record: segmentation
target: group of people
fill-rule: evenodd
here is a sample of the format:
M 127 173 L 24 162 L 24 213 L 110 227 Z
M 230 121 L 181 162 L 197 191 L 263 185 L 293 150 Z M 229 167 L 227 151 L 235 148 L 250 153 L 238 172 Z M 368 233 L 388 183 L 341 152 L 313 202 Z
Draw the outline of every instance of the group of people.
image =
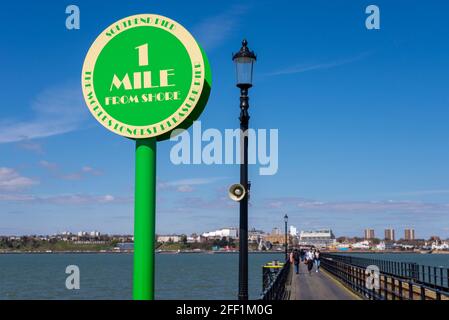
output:
M 296 274 L 300 273 L 299 272 L 299 265 L 301 262 L 306 264 L 309 274 L 311 275 L 314 264 L 316 267 L 316 272 L 319 272 L 320 266 L 320 252 L 319 250 L 310 248 L 309 250 L 301 249 L 300 250 L 296 249 L 292 250 L 290 254 L 290 263 L 294 265 Z

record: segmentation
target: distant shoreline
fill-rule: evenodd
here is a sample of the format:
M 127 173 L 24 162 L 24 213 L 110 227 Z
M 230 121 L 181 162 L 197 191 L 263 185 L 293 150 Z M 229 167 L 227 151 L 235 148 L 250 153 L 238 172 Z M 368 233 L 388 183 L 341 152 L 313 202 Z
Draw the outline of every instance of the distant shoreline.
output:
M 15 254 L 133 254 L 132 250 L 127 251 L 105 250 L 100 251 L 0 251 L 0 255 Z M 406 251 L 337 251 L 321 251 L 324 253 L 356 254 L 425 254 L 449 254 L 449 251 L 436 251 L 428 252 Z M 155 254 L 171 255 L 182 254 L 238 254 L 240 251 L 215 251 L 211 250 L 191 251 L 168 251 L 156 251 Z M 284 254 L 284 251 L 249 251 L 249 254 Z
M 0 251 L 0 255 L 5 254 L 133 254 L 133 251 L 117 251 L 106 251 Z M 204 250 L 202 251 L 159 251 L 161 252 L 156 251 L 155 254 L 165 254 L 169 255 L 178 254 L 238 254 L 238 251 L 220 251 Z M 249 254 L 284 254 L 284 252 L 274 251 L 249 251 Z
M 0 255 L 4 255 L 15 254 L 19 255 L 22 254 L 129 254 L 134 252 L 130 251 L 132 252 L 120 251 L 53 251 L 49 252 L 43 251 L 6 251 L 4 252 L 0 252 Z
M 322 252 L 329 253 L 352 254 L 380 254 L 378 255 L 385 254 L 425 254 L 423 255 L 432 254 L 449 254 L 449 251 L 434 250 L 432 251 L 425 251 L 427 252 L 421 251 L 324 251 Z

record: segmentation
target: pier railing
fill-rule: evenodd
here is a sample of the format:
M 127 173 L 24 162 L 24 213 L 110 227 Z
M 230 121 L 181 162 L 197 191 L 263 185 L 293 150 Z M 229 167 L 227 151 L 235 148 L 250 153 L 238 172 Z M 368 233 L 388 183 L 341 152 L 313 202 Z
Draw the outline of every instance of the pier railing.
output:
M 262 270 L 263 282 L 263 292 L 260 298 L 262 300 L 286 300 L 288 297 L 287 284 L 290 268 L 290 263 L 288 260 L 284 263 L 279 264 L 273 263 L 269 263 L 263 266 Z
M 322 254 L 321 264 L 323 268 L 347 285 L 351 289 L 366 298 L 374 300 L 449 300 L 449 290 L 445 287 L 439 285 L 435 285 L 436 281 L 429 284 L 420 280 L 419 271 L 423 268 L 416 268 L 415 264 L 411 264 L 384 260 L 370 259 L 331 254 Z M 381 263 L 386 261 L 386 265 Z M 376 266 L 378 272 L 375 271 Z M 432 271 L 432 275 L 436 274 Z
M 430 266 L 417 264 L 418 263 L 395 261 L 361 257 L 348 255 L 323 253 L 322 257 L 326 257 L 352 265 L 364 268 L 371 266 L 377 266 L 382 274 L 394 276 L 398 278 L 410 280 L 414 282 L 423 284 L 429 287 L 443 291 L 449 292 L 449 268 L 445 267 Z

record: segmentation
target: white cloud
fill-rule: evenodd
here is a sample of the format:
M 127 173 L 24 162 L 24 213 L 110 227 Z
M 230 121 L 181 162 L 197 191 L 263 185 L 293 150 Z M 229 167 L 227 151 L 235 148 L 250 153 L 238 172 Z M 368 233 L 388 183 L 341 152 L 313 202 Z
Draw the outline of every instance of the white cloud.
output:
M 244 15 L 248 11 L 249 7 L 245 5 L 234 5 L 228 10 L 220 14 L 207 18 L 192 28 L 192 32 L 198 40 L 199 44 L 205 49 L 213 49 L 223 43 L 225 39 L 231 36 L 238 24 L 240 17 Z
M 81 90 L 76 86 L 59 86 L 46 89 L 38 95 L 31 104 L 31 112 L 32 116 L 29 120 L 21 119 L 8 119 L 0 121 L 0 143 L 7 143 L 46 137 L 57 135 L 73 131 L 79 128 L 81 123 L 85 118 L 88 113 L 82 97 Z
M 88 176 L 98 176 L 102 174 L 102 172 L 90 166 L 84 166 L 78 171 L 70 173 L 63 173 L 61 169 L 59 168 L 58 164 L 50 162 L 42 159 L 39 163 L 40 166 L 46 169 L 50 172 L 57 178 L 65 180 L 75 181 L 76 180 L 80 180 Z
M 339 213 L 380 213 L 384 212 L 409 213 L 425 214 L 426 213 L 449 213 L 449 203 L 422 202 L 420 201 L 396 201 L 392 200 L 374 201 L 325 201 L 309 200 L 302 198 L 290 197 L 292 198 L 276 198 L 266 199 L 264 205 L 273 209 L 301 209 L 310 212 Z
M 37 154 L 44 154 L 44 149 L 41 143 L 39 143 L 31 141 L 23 141 L 19 143 L 18 144 L 17 146 L 21 149 L 33 152 Z
M 224 177 L 213 177 L 209 178 L 197 178 L 177 180 L 169 182 L 158 182 L 157 186 L 159 190 L 175 190 L 181 193 L 187 193 L 195 191 L 194 186 L 211 184 L 218 181 L 225 179 Z
M 177 191 L 182 193 L 186 193 L 193 192 L 194 190 L 194 188 L 192 186 L 188 185 L 182 185 L 178 187 L 177 186 Z
M 110 203 L 115 202 L 116 198 L 109 194 L 105 195 L 96 196 L 80 194 L 71 194 L 69 195 L 60 195 L 56 196 L 46 197 L 39 198 L 39 201 L 48 203 L 59 204 L 70 204 L 74 205 L 89 204 L 96 204 L 94 203 L 101 204 Z
M 120 203 L 129 203 L 133 201 L 132 197 L 117 197 L 109 194 L 101 195 L 77 194 L 66 194 L 46 196 L 41 196 L 29 194 L 0 194 L 0 201 L 17 202 L 22 202 L 38 204 L 45 204 L 68 205 L 86 205 L 97 204 Z
M 102 174 L 102 172 L 89 166 L 85 166 L 81 168 L 81 172 L 85 174 L 89 174 L 92 175 L 97 176 Z
M 58 169 L 58 165 L 56 163 L 52 163 L 48 161 L 45 160 L 41 160 L 39 163 L 39 165 L 46 169 L 50 170 L 54 170 Z
M 272 76 L 295 74 L 302 73 L 310 71 L 331 69 L 332 68 L 337 67 L 361 60 L 371 53 L 363 53 L 359 55 L 351 58 L 337 60 L 325 63 L 307 64 L 303 64 L 291 66 L 286 68 L 271 72 L 265 75 Z
M 191 185 L 201 185 L 210 184 L 218 181 L 224 179 L 223 177 L 212 177 L 210 178 L 198 178 L 186 179 L 178 180 L 166 183 L 168 186 L 172 186 Z
M 67 174 L 63 174 L 58 177 L 64 180 L 75 181 L 80 180 L 84 177 L 79 173 L 71 173 Z
M 0 192 L 0 201 L 20 202 L 22 202 L 32 201 L 36 198 L 34 196 L 26 194 L 1 194 Z
M 447 194 L 449 193 L 449 189 L 435 189 L 433 190 L 422 190 L 416 191 L 402 192 L 390 194 L 390 196 L 415 196 L 432 195 Z
M 15 170 L 11 168 L 0 167 L 0 190 L 9 191 L 14 191 L 23 189 L 29 187 L 38 183 L 38 182 L 32 179 L 22 176 Z

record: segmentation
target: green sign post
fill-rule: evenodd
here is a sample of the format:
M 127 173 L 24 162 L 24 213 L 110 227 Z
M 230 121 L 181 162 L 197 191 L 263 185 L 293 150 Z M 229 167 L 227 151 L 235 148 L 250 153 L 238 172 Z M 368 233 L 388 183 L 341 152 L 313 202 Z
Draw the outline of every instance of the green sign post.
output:
M 211 87 L 211 73 L 207 57 L 190 33 L 179 23 L 163 16 L 152 14 L 142 14 L 128 17 L 116 22 L 107 28 L 99 35 L 90 48 L 85 59 L 82 72 L 82 90 L 87 105 L 94 118 L 109 130 L 119 135 L 136 140 L 134 250 L 133 296 L 136 300 L 154 300 L 154 265 L 156 178 L 156 142 L 168 139 L 174 129 L 186 129 L 199 117 L 207 102 Z

